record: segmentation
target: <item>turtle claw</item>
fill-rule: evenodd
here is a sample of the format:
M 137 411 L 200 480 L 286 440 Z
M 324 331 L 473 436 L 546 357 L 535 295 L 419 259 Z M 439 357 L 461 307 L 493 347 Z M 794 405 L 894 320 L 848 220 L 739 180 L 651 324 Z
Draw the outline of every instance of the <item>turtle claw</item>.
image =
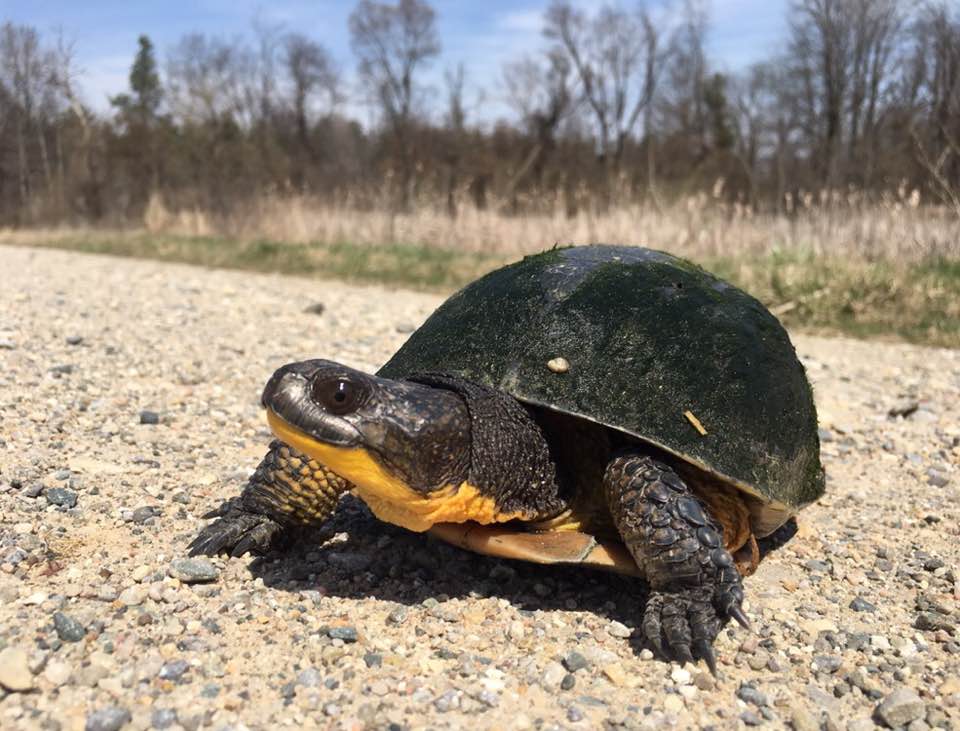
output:
M 714 678 L 717 678 L 717 663 L 716 656 L 710 644 L 705 640 L 697 640 L 694 645 L 694 649 L 699 657 L 704 661 Z
M 671 591 L 654 591 L 649 599 L 641 626 L 644 638 L 661 658 L 684 665 L 696 663 L 697 659 L 704 659 L 714 675 L 716 671 L 716 658 L 711 646 L 719 632 L 720 621 L 705 590 L 696 588 L 683 588 Z
M 728 615 L 738 623 L 741 627 L 749 632 L 752 632 L 752 625 L 740 605 L 735 603 L 730 606 L 727 611 Z
M 246 552 L 261 554 L 268 553 L 283 530 L 282 526 L 266 516 L 246 512 L 233 507 L 219 513 L 220 517 L 201 531 L 188 547 L 190 556 L 204 555 L 213 556 L 226 553 L 234 557 L 242 556 Z

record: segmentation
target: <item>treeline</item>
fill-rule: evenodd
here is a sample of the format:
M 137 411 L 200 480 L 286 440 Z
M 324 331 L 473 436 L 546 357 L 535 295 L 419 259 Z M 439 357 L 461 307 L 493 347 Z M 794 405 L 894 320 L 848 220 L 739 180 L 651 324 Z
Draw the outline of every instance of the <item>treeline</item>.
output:
M 638 200 L 655 205 L 676 195 L 702 191 L 758 209 L 788 210 L 796 199 L 917 191 L 924 201 L 940 201 L 960 213 L 960 7 L 949 0 L 913 4 L 892 0 L 795 0 L 789 8 L 788 31 L 778 54 L 735 75 L 724 74 L 707 55 L 708 12 L 693 0 L 660 15 L 642 6 L 608 5 L 594 11 L 557 0 L 544 13 L 542 46 L 507 64 L 496 88 L 477 90 L 463 66 L 445 70 L 442 84 L 425 82 L 442 51 L 434 11 L 425 0 L 400 0 L 395 4 L 360 0 L 347 24 L 357 71 L 351 81 L 317 37 L 256 23 L 249 41 L 188 33 L 159 60 L 149 37 L 140 35 L 126 92 L 111 99 L 110 113 L 95 113 L 85 102 L 74 47 L 63 38 L 42 37 L 35 28 L 7 23 L 0 27 L 0 225 L 23 225 L 78 221 L 122 223 L 139 220 L 151 196 L 159 194 L 166 206 L 226 213 L 259 195 L 309 194 L 349 206 L 404 211 L 423 204 L 443 208 L 453 217 L 464 204 L 511 214 L 560 206 L 569 214 Z M 343 112 L 347 102 L 372 105 L 379 123 L 369 130 Z M 506 99 L 510 117 L 495 122 L 480 113 L 476 99 Z

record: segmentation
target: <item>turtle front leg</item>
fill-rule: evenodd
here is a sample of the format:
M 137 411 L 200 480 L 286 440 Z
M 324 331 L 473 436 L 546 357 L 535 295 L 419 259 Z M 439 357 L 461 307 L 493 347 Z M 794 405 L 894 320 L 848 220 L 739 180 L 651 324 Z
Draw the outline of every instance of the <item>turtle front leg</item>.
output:
M 190 544 L 190 555 L 216 555 L 222 553 L 239 556 L 247 552 L 264 554 L 282 542 L 285 535 L 298 528 L 315 528 L 321 526 L 332 514 L 341 495 L 351 489 L 350 483 L 310 458 L 298 452 L 279 440 L 273 440 L 269 450 L 239 496 L 226 501 L 218 508 L 204 516 L 219 519 L 204 528 Z
M 729 552 L 724 548 L 721 529 L 707 514 L 696 496 L 670 467 L 646 455 L 630 452 L 615 456 L 607 466 L 604 481 L 610 511 L 623 540 L 652 588 L 641 626 L 644 636 L 663 657 L 683 663 L 703 659 L 715 675 L 716 661 L 712 645 L 722 626 L 732 617 L 748 629 L 749 624 L 741 606 L 743 598 L 742 579 Z

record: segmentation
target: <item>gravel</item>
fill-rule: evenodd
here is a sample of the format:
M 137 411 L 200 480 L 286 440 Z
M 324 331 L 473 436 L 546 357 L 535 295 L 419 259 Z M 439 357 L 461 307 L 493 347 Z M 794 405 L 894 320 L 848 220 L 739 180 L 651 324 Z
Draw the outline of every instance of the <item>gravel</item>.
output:
M 925 704 L 915 691 L 906 687 L 896 689 L 877 706 L 875 714 L 876 718 L 887 726 L 894 728 L 904 726 L 925 716 L 926 709 Z
M 236 494 L 271 440 L 257 401 L 263 384 L 277 365 L 306 357 L 329 357 L 366 370 L 376 370 L 440 301 L 435 295 L 43 250 L 4 248 L 0 277 L 0 629 L 0 727 L 81 729 L 452 728 L 738 728 L 848 729 L 874 722 L 911 729 L 960 727 L 960 508 L 955 491 L 960 460 L 960 353 L 945 350 L 794 335 L 818 399 L 829 488 L 824 500 L 802 512 L 798 537 L 766 558 L 745 588 L 754 635 L 730 626 L 718 637 L 719 676 L 715 681 L 703 666 L 666 666 L 638 643 L 645 596 L 642 583 L 596 572 L 563 570 L 477 556 L 379 522 L 355 499 L 345 498 L 330 526 L 284 552 L 262 558 L 185 560 L 187 544 L 207 521 L 201 516 Z M 303 314 L 305 305 L 319 303 L 322 315 Z

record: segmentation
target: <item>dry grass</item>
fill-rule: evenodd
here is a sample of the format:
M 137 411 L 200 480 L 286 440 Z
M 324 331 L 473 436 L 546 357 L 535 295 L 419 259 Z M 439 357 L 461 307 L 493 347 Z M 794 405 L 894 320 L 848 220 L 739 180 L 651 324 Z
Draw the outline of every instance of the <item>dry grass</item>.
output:
M 878 203 L 867 201 L 860 193 L 807 195 L 788 199 L 786 214 L 759 214 L 744 205 L 721 203 L 718 196 L 693 195 L 661 209 L 628 203 L 598 213 L 584 203 L 575 217 L 558 213 L 536 213 L 512 216 L 498 212 L 496 205 L 484 211 L 464 204 L 455 220 L 426 201 L 410 214 L 392 214 L 386 210 L 358 210 L 348 200 L 339 205 L 303 196 L 285 197 L 265 196 L 222 217 L 202 210 L 169 211 L 157 196 L 150 202 L 143 225 L 153 233 L 311 244 L 407 245 L 504 256 L 532 253 L 557 244 L 597 242 L 645 245 L 693 258 L 763 254 L 776 250 L 811 252 L 816 255 L 853 257 L 867 260 L 916 261 L 932 257 L 960 258 L 960 222 L 946 208 L 920 205 L 919 193 L 903 189 Z M 538 200 L 540 209 L 563 211 L 562 201 Z
M 0 243 L 47 246 L 199 264 L 381 283 L 447 292 L 508 261 L 555 244 L 601 242 L 645 245 L 688 257 L 759 297 L 790 327 L 871 337 L 887 337 L 960 348 L 960 221 L 941 208 L 921 206 L 917 194 L 903 191 L 878 204 L 870 204 L 854 194 L 817 201 L 811 195 L 791 204 L 790 215 L 763 215 L 701 195 L 658 210 L 622 205 L 600 216 L 586 212 L 571 218 L 556 214 L 510 216 L 465 207 L 455 221 L 425 205 L 413 214 L 391 216 L 383 211 L 365 211 L 306 198 L 264 198 L 224 218 L 200 211 L 173 213 L 157 198 L 149 205 L 142 228 L 124 231 L 69 229 L 0 232 Z

